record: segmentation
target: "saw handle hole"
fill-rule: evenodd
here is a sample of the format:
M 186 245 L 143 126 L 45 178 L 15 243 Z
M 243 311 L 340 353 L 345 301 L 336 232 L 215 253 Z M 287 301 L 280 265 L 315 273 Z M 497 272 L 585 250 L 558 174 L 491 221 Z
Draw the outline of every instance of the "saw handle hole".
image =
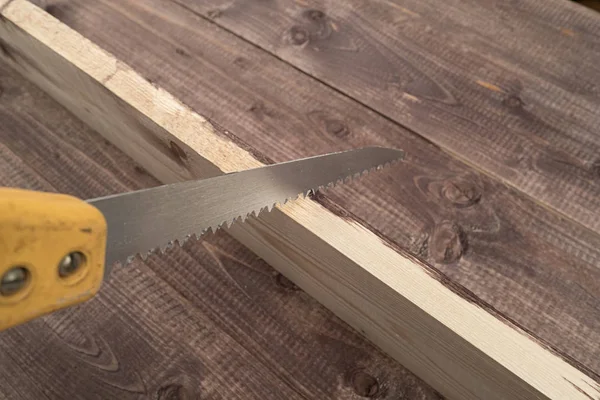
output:
M 31 279 L 31 274 L 25 266 L 18 265 L 11 268 L 3 274 L 0 280 L 0 295 L 4 297 L 10 297 L 18 295 L 19 293 L 23 293 L 30 283 Z
M 58 273 L 59 277 L 69 284 L 74 284 L 81 280 L 85 276 L 87 269 L 87 258 L 84 253 L 76 250 L 65 255 L 58 264 Z

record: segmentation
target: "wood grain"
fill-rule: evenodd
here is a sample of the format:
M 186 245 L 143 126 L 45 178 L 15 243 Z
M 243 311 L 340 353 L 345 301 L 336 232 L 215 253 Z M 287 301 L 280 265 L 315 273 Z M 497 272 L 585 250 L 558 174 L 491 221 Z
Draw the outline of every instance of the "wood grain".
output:
M 398 248 L 348 215 L 342 216 L 319 203 L 308 199 L 299 199 L 242 224 L 234 225 L 230 231 L 234 236 L 353 326 L 449 397 L 465 399 L 539 399 L 586 399 L 599 394 L 595 375 L 580 365 L 575 368 L 564 357 L 519 328 L 467 291 L 449 281 L 444 275 Z M 226 135 L 165 91 L 150 84 L 129 67 L 44 12 L 23 0 L 13 0 L 2 11 L 0 30 L 3 59 L 124 150 L 164 182 L 200 177 L 202 173 L 229 172 L 262 164 L 252 153 L 237 145 L 233 136 Z
M 271 1 L 221 0 L 173 0 L 271 53 L 433 142 L 467 163 L 515 187 L 556 211 L 595 231 L 600 233 L 600 177 L 598 170 L 600 139 L 596 132 L 600 122 L 600 68 L 600 14 L 567 1 L 555 0 L 542 2 L 531 0 L 516 3 L 502 0 L 476 1 L 377 0 L 373 2 L 332 0 L 275 0 Z
M 137 260 L 127 268 L 115 269 L 112 278 L 93 301 L 0 333 L 0 398 L 5 399 L 169 399 L 356 399 L 375 393 L 382 399 L 412 398 L 434 400 L 442 397 L 390 358 L 383 354 L 318 303 L 225 233 L 221 232 L 197 242 L 190 242 L 163 255 L 153 255 L 145 263 Z M 4 64 L 0 64 L 0 185 L 67 193 L 87 198 L 158 185 L 157 181 L 141 167 Z
M 55 4 L 50 11 L 63 21 L 129 63 L 154 83 L 174 93 L 186 103 L 275 161 L 373 144 L 404 148 L 408 157 L 403 166 L 328 192 L 329 199 L 351 212 L 401 248 L 431 263 L 450 280 L 462 286 L 537 338 L 595 373 L 600 373 L 600 301 L 595 294 L 599 289 L 600 240 L 598 236 L 549 212 L 519 193 L 454 159 L 445 152 L 353 101 L 320 84 L 199 17 L 166 1 L 126 2 L 105 0 L 92 3 L 72 0 L 68 5 Z

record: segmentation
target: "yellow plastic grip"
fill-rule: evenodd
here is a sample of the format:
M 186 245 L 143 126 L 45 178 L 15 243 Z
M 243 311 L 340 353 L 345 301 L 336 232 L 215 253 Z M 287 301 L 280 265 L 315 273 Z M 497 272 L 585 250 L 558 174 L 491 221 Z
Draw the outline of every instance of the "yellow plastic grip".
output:
M 6 188 L 0 188 L 0 331 L 55 311 L 86 301 L 96 294 L 103 282 L 107 229 L 106 221 L 99 210 L 82 200 L 67 195 Z

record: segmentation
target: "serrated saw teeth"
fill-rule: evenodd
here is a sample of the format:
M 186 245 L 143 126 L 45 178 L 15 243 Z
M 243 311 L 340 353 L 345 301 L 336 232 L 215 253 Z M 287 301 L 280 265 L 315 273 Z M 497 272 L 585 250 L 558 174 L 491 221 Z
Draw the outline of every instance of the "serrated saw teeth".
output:
M 271 212 L 273 208 L 282 207 L 294 201 L 308 197 L 315 194 L 319 191 L 332 189 L 341 184 L 345 184 L 352 181 L 363 177 L 374 171 L 379 171 L 400 161 L 400 156 L 398 159 L 390 160 L 374 166 L 359 170 L 342 178 L 334 179 L 328 182 L 324 182 L 316 187 L 304 190 L 297 194 L 288 196 L 279 200 L 230 219 L 221 222 L 215 226 L 209 226 L 197 233 L 190 233 L 180 237 L 142 253 L 138 253 L 128 257 L 120 263 L 125 264 L 130 264 L 136 257 L 140 257 L 144 262 L 151 255 L 159 250 L 163 254 L 169 249 L 173 247 L 177 243 L 180 247 L 193 237 L 198 240 L 206 236 L 207 233 L 214 233 L 223 228 L 228 229 L 238 222 L 244 222 L 250 218 L 258 218 L 264 211 Z

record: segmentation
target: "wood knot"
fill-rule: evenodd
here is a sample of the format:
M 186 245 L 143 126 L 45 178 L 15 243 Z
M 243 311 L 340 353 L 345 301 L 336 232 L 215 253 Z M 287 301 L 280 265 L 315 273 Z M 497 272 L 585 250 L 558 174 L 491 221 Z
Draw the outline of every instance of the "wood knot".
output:
M 506 98 L 503 101 L 506 106 L 513 109 L 521 108 L 522 106 L 522 101 L 519 96 L 513 95 L 511 95 Z
M 435 227 L 430 239 L 429 247 L 429 253 L 436 263 L 449 264 L 455 262 L 460 259 L 466 250 L 467 242 L 465 233 L 458 224 L 450 221 L 443 221 Z
M 0 97 L 2 97 L 5 91 L 4 87 L 0 85 Z
M 274 118 L 277 114 L 271 109 L 265 105 L 262 101 L 257 101 L 250 106 L 249 111 L 255 115 L 261 121 L 266 117 Z
M 233 64 L 242 69 L 246 69 L 250 66 L 250 62 L 249 60 L 245 58 L 240 56 L 241 57 L 236 57 L 233 62 Z
M 306 17 L 310 20 L 315 21 L 319 21 L 325 18 L 325 13 L 319 10 L 313 9 L 309 10 L 308 10 L 304 13 Z
M 348 127 L 342 122 L 338 120 L 326 120 L 325 123 L 325 127 L 327 132 L 336 136 L 336 137 L 343 138 L 347 137 L 350 133 Z
M 453 205 L 458 208 L 464 208 L 472 206 L 480 201 L 482 194 L 480 188 L 471 180 L 463 178 L 458 178 L 444 182 L 441 191 L 442 196 L 446 199 Z
M 176 384 L 173 384 L 159 388 L 157 392 L 157 396 L 158 400 L 187 400 L 188 398 L 182 385 Z
M 177 47 L 175 50 L 175 52 L 179 55 L 190 58 L 190 54 L 188 52 L 181 48 Z
M 300 289 L 299 287 L 286 277 L 280 273 L 277 273 L 275 277 L 275 281 L 276 285 L 290 291 L 299 291 Z
M 297 26 L 293 26 L 290 30 L 290 36 L 291 42 L 295 45 L 302 45 L 308 42 L 309 38 L 309 34 L 308 33 L 304 28 Z
M 178 162 L 183 164 L 188 158 L 187 154 L 185 152 L 178 144 L 173 141 L 169 141 L 169 147 L 171 151 L 171 152 Z
M 380 390 L 380 386 L 378 381 L 376 378 L 364 371 L 364 369 L 356 369 L 351 371 L 348 378 L 349 382 L 353 389 L 356 394 L 363 397 L 371 398 L 377 396 Z

